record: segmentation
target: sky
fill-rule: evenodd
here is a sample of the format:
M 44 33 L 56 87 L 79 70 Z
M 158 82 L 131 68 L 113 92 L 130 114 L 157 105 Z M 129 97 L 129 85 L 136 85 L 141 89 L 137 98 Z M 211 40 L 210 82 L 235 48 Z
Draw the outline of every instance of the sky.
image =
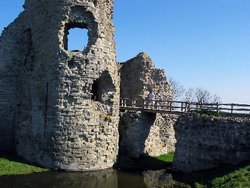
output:
M 114 18 L 116 47 L 118 61 L 122 62 L 134 57 L 139 53 L 143 51 L 147 53 L 152 59 L 157 67 L 165 70 L 167 76 L 177 80 L 187 88 L 192 87 L 198 87 L 206 89 L 213 93 L 221 97 L 223 102 L 234 103 L 245 103 L 250 104 L 250 4 L 250 0 L 159 0 L 155 1 L 149 0 L 115 0 Z M 22 7 L 24 0 L 0 1 L 0 32 L 10 23 L 14 20 L 23 8 Z

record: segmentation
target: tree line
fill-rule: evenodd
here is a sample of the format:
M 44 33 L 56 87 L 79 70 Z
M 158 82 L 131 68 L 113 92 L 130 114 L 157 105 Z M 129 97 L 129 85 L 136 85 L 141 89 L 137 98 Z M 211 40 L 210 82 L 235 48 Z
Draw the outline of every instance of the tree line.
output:
M 179 82 L 172 78 L 170 78 L 169 81 L 171 85 L 172 88 L 173 100 L 177 100 L 190 102 L 209 103 L 221 103 L 221 97 L 215 94 L 213 94 L 209 91 L 205 89 L 201 88 L 186 88 Z

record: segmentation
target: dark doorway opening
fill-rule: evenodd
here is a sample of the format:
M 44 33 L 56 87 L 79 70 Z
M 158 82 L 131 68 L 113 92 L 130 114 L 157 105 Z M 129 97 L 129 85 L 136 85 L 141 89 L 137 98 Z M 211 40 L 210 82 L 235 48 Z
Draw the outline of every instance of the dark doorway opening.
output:
M 115 91 L 115 87 L 113 83 L 112 79 L 108 71 L 104 71 L 100 77 L 96 80 L 94 82 L 92 86 L 92 90 L 91 92 L 92 94 L 91 99 L 95 101 L 97 101 L 103 103 L 109 101 L 110 101 L 111 97 L 112 99 Z

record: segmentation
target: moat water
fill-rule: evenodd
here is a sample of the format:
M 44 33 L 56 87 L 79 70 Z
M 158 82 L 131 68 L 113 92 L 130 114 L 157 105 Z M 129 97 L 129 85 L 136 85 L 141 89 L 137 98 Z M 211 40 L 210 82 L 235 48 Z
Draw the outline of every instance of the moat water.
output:
M 0 176 L 0 187 L 3 188 L 146 188 L 158 187 L 157 184 L 159 180 L 157 177 L 157 173 L 148 173 L 122 172 L 110 169 L 106 170 L 91 172 L 83 172 L 81 173 L 77 172 L 73 173 L 59 172 L 54 172 L 38 173 L 30 175 L 5 176 Z M 164 184 L 172 185 L 171 175 L 166 178 Z

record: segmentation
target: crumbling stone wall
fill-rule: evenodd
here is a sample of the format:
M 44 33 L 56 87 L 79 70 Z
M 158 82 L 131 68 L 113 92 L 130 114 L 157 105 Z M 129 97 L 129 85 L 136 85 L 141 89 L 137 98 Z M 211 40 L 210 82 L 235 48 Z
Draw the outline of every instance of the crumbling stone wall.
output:
M 121 113 L 119 130 L 120 136 L 120 154 L 135 158 L 139 157 L 146 154 L 154 156 L 169 152 L 174 150 L 175 138 L 173 127 L 176 117 L 172 115 L 137 112 L 126 112 Z M 172 95 L 170 85 L 167 80 L 164 71 L 159 69 L 156 69 L 152 61 L 148 55 L 144 53 L 140 53 L 134 58 L 122 64 L 120 69 L 121 75 L 121 98 L 135 99 L 143 101 L 148 95 L 149 91 L 153 91 L 156 95 L 156 100 L 170 100 Z
M 125 112 L 121 114 L 120 127 L 119 125 L 120 141 L 120 155 L 125 155 L 128 157 L 135 158 L 139 158 L 141 155 L 146 153 L 145 147 L 145 143 L 150 133 L 151 129 L 154 124 L 156 118 L 156 114 L 151 113 L 135 112 Z
M 217 117 L 195 114 L 181 115 L 175 126 L 175 131 L 177 143 L 176 144 L 176 149 L 174 159 L 174 168 L 186 172 L 205 170 L 218 167 L 227 164 L 232 164 L 234 165 L 244 161 L 249 161 L 250 155 L 250 141 L 249 137 L 250 133 L 250 118 L 238 117 Z
M 145 148 L 144 152 L 152 156 L 158 156 L 158 155 L 176 151 L 175 150 L 175 145 L 176 141 L 174 127 L 179 115 L 171 114 L 161 114 L 157 113 L 155 121 L 152 127 L 151 127 L 149 135 L 145 142 Z
M 17 153 L 28 160 L 50 168 L 72 170 L 91 170 L 112 167 L 116 159 L 118 152 L 119 89 L 119 79 L 116 63 L 114 36 L 114 28 L 112 23 L 113 9 L 113 0 L 63 0 L 25 0 L 25 9 L 14 22 L 3 31 L 0 40 L 0 84 L 1 88 L 0 99 L 0 128 L 1 132 L 0 149 L 14 148 L 15 143 Z M 70 28 L 84 28 L 88 30 L 88 43 L 86 48 L 79 51 L 68 51 L 67 42 L 67 35 Z
M 167 80 L 164 70 L 156 68 L 152 60 L 146 53 L 142 52 L 135 57 L 121 64 L 122 65 L 120 69 L 121 75 L 121 98 L 138 99 L 145 99 L 150 91 L 154 91 L 156 95 L 156 100 L 171 100 L 172 96 L 172 92 L 171 87 Z
M 3 31 L 0 40 L 0 119 L 0 151 L 11 152 L 15 151 L 15 141 L 14 136 L 15 132 L 17 109 L 17 93 L 18 89 L 17 89 L 19 78 L 19 72 L 23 75 L 23 71 L 20 70 L 20 66 L 28 62 L 30 51 L 30 30 L 26 27 L 25 22 L 25 17 L 24 13 L 21 13 L 18 18 Z
M 121 156 L 125 156 L 131 158 L 138 158 L 144 155 L 156 156 L 170 152 L 175 151 L 175 142 L 176 142 L 174 129 L 174 125 L 178 117 L 179 116 L 173 115 L 159 114 L 143 112 L 121 112 L 121 117 L 119 129 L 120 137 L 120 149 L 119 149 Z

